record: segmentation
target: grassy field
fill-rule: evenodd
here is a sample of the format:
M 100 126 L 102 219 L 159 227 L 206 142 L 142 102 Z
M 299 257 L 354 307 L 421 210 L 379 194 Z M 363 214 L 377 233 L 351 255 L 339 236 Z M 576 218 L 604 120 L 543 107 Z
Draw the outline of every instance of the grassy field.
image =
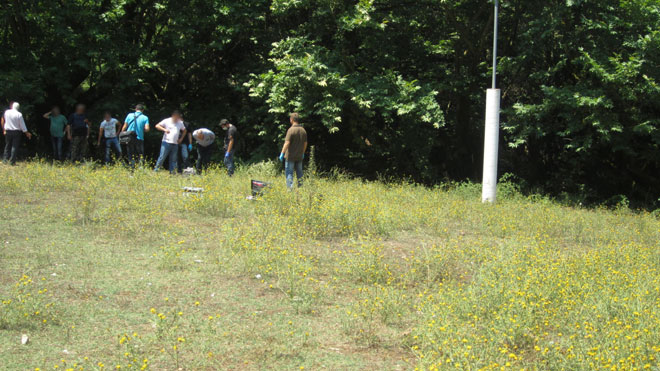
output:
M 0 168 L 1 205 L 0 254 L 0 368 L 10 370 L 60 369 L 245 370 L 275 369 L 390 370 L 418 369 L 515 370 L 658 370 L 660 353 L 660 224 L 654 215 L 626 210 L 589 210 L 562 206 L 540 197 L 522 197 L 505 184 L 498 205 L 481 205 L 478 185 L 457 185 L 434 189 L 404 183 L 390 184 L 353 180 L 340 176 L 308 179 L 304 189 L 288 193 L 275 166 L 267 164 L 240 169 L 232 179 L 220 171 L 191 179 L 143 170 L 132 174 L 121 168 L 57 167 L 37 162 Z M 270 192 L 259 202 L 246 201 L 251 177 L 275 183 Z M 203 197 L 185 196 L 180 189 L 185 186 L 204 187 Z M 22 334 L 29 336 L 28 344 L 21 345 Z

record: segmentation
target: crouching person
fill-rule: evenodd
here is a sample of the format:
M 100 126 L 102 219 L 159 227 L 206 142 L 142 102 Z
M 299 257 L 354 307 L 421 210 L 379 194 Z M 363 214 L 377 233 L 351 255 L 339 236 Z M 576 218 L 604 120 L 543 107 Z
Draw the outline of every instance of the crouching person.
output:
M 197 130 L 193 132 L 193 137 L 197 143 L 197 147 L 198 157 L 196 165 L 196 169 L 199 174 L 202 171 L 207 169 L 210 163 L 213 152 L 213 144 L 215 140 L 215 134 L 211 130 L 204 128 Z

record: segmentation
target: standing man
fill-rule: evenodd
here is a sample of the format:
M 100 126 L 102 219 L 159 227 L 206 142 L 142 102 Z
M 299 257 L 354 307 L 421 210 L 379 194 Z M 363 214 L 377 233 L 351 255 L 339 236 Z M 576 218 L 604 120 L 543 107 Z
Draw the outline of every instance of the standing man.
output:
M 300 117 L 298 113 L 292 113 L 290 116 L 290 120 L 291 126 L 287 132 L 284 145 L 280 154 L 279 159 L 282 162 L 286 160 L 285 165 L 286 184 L 289 189 L 293 189 L 293 174 L 295 170 L 298 181 L 298 187 L 302 187 L 303 167 L 303 162 L 308 143 L 307 140 L 307 134 L 305 130 L 300 124 Z
M 69 116 L 69 125 L 67 126 L 68 132 L 68 138 L 71 142 L 71 162 L 79 162 L 83 161 L 86 155 L 88 144 L 88 139 L 90 130 L 89 125 L 90 123 L 85 113 L 86 107 L 82 104 L 78 104 L 74 113 Z
M 169 157 L 169 170 L 172 175 L 177 171 L 178 146 L 181 140 L 180 136 L 186 136 L 186 130 L 182 120 L 182 114 L 178 111 L 174 111 L 171 116 L 171 117 L 162 121 L 155 126 L 156 129 L 164 133 L 161 145 L 160 155 L 159 156 L 154 171 L 158 171 L 164 162 L 165 158 Z
M 215 140 L 215 133 L 208 129 L 203 128 L 197 130 L 193 132 L 193 137 L 196 141 L 198 145 L 197 149 L 198 155 L 198 159 L 196 165 L 196 169 L 199 174 L 202 170 L 206 170 L 210 162 L 213 151 L 213 144 Z
M 56 161 L 62 161 L 62 151 L 64 136 L 67 130 L 66 129 L 68 122 L 65 116 L 61 114 L 61 112 L 58 106 L 54 106 L 51 111 L 43 115 L 44 118 L 50 120 L 50 129 L 51 139 L 53 150 L 53 156 Z
M 182 134 L 179 139 L 179 143 L 178 147 L 181 154 L 181 159 L 182 161 L 178 163 L 178 172 L 182 173 L 183 169 L 186 169 L 190 167 L 190 162 L 189 160 L 192 149 L 192 134 L 191 127 L 190 123 L 184 121 L 185 135 Z
M 18 111 L 20 107 L 19 103 L 13 102 L 10 109 L 4 112 L 2 119 L 1 124 L 5 138 L 4 163 L 10 162 L 12 166 L 16 164 L 17 152 L 21 142 L 22 135 L 25 134 L 28 139 L 31 139 L 31 133 L 28 132 L 26 126 L 22 113 Z
M 231 177 L 234 173 L 235 168 L 234 159 L 234 155 L 236 147 L 238 136 L 238 132 L 237 128 L 226 119 L 222 119 L 220 123 L 223 130 L 227 132 L 224 142 L 224 163 L 227 169 L 228 175 Z
M 127 145 L 127 152 L 129 159 L 131 168 L 134 168 L 137 160 L 142 161 L 144 154 L 144 134 L 150 130 L 149 122 L 149 118 L 143 114 L 144 109 L 143 105 L 139 104 L 135 106 L 135 112 L 128 114 L 124 121 L 124 124 L 121 131 L 124 132 L 132 132 L 131 138 Z
M 105 155 L 104 160 L 107 165 L 110 161 L 111 150 L 115 152 L 116 158 L 120 158 L 122 153 L 121 147 L 118 138 L 117 133 L 120 128 L 120 124 L 118 120 L 112 117 L 110 112 L 105 112 L 104 117 L 104 121 L 100 123 L 100 128 L 97 141 L 97 146 L 101 146 L 101 138 L 104 137 L 105 141 Z

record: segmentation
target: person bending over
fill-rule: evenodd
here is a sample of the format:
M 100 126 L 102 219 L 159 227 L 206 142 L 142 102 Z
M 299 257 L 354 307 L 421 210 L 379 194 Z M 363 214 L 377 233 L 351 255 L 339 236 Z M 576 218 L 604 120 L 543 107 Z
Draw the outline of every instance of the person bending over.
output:
M 196 165 L 196 169 L 199 174 L 201 171 L 206 170 L 210 163 L 211 157 L 213 153 L 213 144 L 215 140 L 215 134 L 210 130 L 205 128 L 201 128 L 193 132 L 193 137 L 197 143 L 197 147 L 198 157 Z

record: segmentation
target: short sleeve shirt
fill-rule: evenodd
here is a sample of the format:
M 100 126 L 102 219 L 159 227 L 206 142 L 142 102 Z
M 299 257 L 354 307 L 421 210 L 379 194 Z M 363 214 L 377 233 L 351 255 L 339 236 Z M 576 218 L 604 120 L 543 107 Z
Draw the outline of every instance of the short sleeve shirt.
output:
M 237 147 L 238 136 L 238 132 L 237 128 L 233 125 L 227 130 L 226 136 L 224 140 L 224 149 L 227 150 L 229 146 L 229 144 L 232 138 L 234 140 L 234 144 L 232 150 L 233 151 L 235 151 Z
M 86 122 L 87 118 L 86 114 L 82 114 L 72 113 L 69 118 L 69 123 L 71 126 L 72 136 L 77 137 L 86 136 L 88 133 L 88 126 Z
M 186 133 L 181 143 L 182 145 L 186 145 L 191 144 L 189 141 L 189 137 L 188 133 L 192 133 L 190 124 L 186 122 L 184 122 L 184 126 L 186 130 Z
M 286 154 L 285 155 L 287 161 L 296 162 L 302 161 L 304 152 L 304 146 L 307 141 L 307 134 L 305 130 L 302 126 L 298 125 L 294 125 L 288 129 L 285 140 L 289 142 L 289 146 Z
M 169 131 L 170 133 L 164 132 L 162 141 L 171 144 L 177 144 L 181 133 L 186 129 L 182 121 L 174 121 L 171 117 L 162 121 L 157 125 L 159 125 Z
M 101 124 L 100 127 L 104 132 L 104 137 L 107 138 L 115 138 L 117 135 L 116 128 L 117 130 L 117 125 L 118 121 L 116 119 L 112 118 L 108 121 L 104 120 Z
M 197 130 L 193 133 L 193 137 L 201 147 L 207 147 L 211 145 L 215 140 L 215 133 L 208 129 L 203 128 Z M 202 140 L 197 139 L 197 137 L 200 133 L 204 136 Z
M 128 124 L 127 131 L 135 131 L 137 135 L 137 140 L 144 140 L 145 126 L 149 125 L 149 118 L 141 112 L 135 112 L 127 115 L 126 119 L 123 121 Z
M 67 124 L 67 120 L 65 116 L 60 114 L 56 116 L 52 115 L 49 117 L 50 121 L 50 133 L 52 137 L 58 138 L 62 138 L 64 135 L 64 129 Z

